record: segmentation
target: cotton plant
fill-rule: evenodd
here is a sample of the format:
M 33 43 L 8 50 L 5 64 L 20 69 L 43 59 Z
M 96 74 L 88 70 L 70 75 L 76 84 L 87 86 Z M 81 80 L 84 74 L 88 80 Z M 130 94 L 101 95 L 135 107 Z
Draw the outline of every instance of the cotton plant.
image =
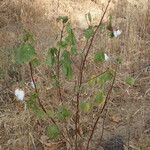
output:
M 93 123 L 92 132 L 89 132 L 89 135 L 86 147 L 87 150 L 89 150 L 89 146 L 93 137 L 94 132 L 101 114 L 105 108 L 110 96 L 114 83 L 117 71 L 116 68 L 112 69 L 108 69 L 98 74 L 94 74 L 93 76 L 89 75 L 89 79 L 86 83 L 84 77 L 84 72 L 86 69 L 86 63 L 91 50 L 95 35 L 101 26 L 101 22 L 96 28 L 89 24 L 88 28 L 83 31 L 83 35 L 86 40 L 84 48 L 81 50 L 82 54 L 82 58 L 80 55 L 81 54 L 78 50 L 78 45 L 77 40 L 71 25 L 67 16 L 60 16 L 56 21 L 61 21 L 62 25 L 61 34 L 60 38 L 55 47 L 49 47 L 47 54 L 44 64 L 52 70 L 51 80 L 53 85 L 56 89 L 60 106 L 55 110 L 45 107 L 42 102 L 41 98 L 44 100 L 36 86 L 37 85 L 36 80 L 34 82 L 34 72 L 35 64 L 37 64 L 38 57 L 35 50 L 34 45 L 30 43 L 30 40 L 24 41 L 19 47 L 16 51 L 16 62 L 21 65 L 25 64 L 28 65 L 31 77 L 29 85 L 35 90 L 31 90 L 32 93 L 27 101 L 27 107 L 32 110 L 39 119 L 43 119 L 45 117 L 51 121 L 52 125 L 47 127 L 47 134 L 51 140 L 65 137 L 64 135 L 65 133 L 59 122 L 63 122 L 67 123 L 73 117 L 75 117 L 75 123 L 74 121 L 75 129 L 75 140 L 71 144 L 75 145 L 75 149 L 78 150 L 78 144 L 81 142 L 78 136 L 78 129 L 83 128 L 79 125 L 82 123 L 82 118 L 84 115 L 79 116 L 81 112 L 82 113 L 89 114 L 93 112 L 93 105 L 97 107 L 102 106 L 102 110 L 99 109 L 99 115 L 96 119 L 97 121 Z M 74 112 L 72 109 L 75 105 L 65 105 L 64 101 L 64 97 L 62 91 L 63 85 L 61 85 L 62 78 L 66 81 L 70 81 L 75 80 L 76 76 L 74 68 L 75 66 L 73 60 L 71 59 L 76 57 L 81 59 L 79 68 L 80 70 L 78 75 L 78 81 L 74 88 L 75 89 L 73 95 L 75 95 L 76 99 L 75 116 L 73 116 Z M 109 54 L 105 53 L 105 49 L 98 49 L 93 56 L 92 63 L 94 62 L 99 66 L 103 64 L 110 59 Z M 87 90 L 89 89 L 88 85 L 89 86 L 97 87 L 98 84 L 99 86 L 98 90 L 93 94 L 94 101 L 82 101 L 83 87 Z M 22 89 L 16 89 L 15 94 L 18 100 L 24 101 L 25 93 Z M 120 36 L 121 30 L 114 32 L 114 37 Z M 108 92 L 103 90 L 109 84 L 111 88 Z M 91 23 L 91 16 L 88 12 L 87 17 L 89 22 Z M 65 135 L 68 137 L 64 140 L 69 143 L 70 135 Z M 93 85 L 89 84 L 85 84 L 93 81 Z M 28 37 L 29 34 L 25 35 Z

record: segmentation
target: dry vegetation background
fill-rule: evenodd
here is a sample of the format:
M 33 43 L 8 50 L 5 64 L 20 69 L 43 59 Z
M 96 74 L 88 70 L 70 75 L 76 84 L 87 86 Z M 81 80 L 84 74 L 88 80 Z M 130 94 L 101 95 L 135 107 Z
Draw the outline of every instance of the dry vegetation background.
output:
M 38 0 L 0 0 L 0 150 L 42 150 L 44 146 L 45 150 L 61 149 L 58 143 L 52 145 L 45 137 L 44 127 L 46 126 L 47 122 L 44 123 L 38 122 L 31 112 L 27 111 L 24 111 L 22 104 L 15 99 L 14 92 L 15 88 L 19 85 L 25 85 L 26 99 L 28 99 L 28 95 L 32 89 L 29 85 L 30 81 L 28 67 L 21 67 L 14 64 L 15 61 L 13 56 L 14 50 L 21 42 L 22 34 L 23 29 L 29 29 L 35 37 L 35 46 L 39 57 L 42 61 L 46 53 L 47 49 L 55 45 L 58 36 L 60 32 L 59 24 L 57 24 L 56 19 L 59 15 L 68 15 L 70 18 L 76 34 L 80 48 L 84 43 L 84 39 L 82 39 L 82 30 L 87 27 L 84 15 L 90 11 L 93 18 L 93 24 L 96 25 L 102 13 L 107 0 Z M 95 49 L 104 49 L 107 54 L 111 57 L 111 60 L 102 67 L 95 65 L 89 65 L 88 71 L 89 75 L 98 72 L 99 69 L 104 70 L 108 67 L 113 65 L 113 60 L 119 55 L 122 59 L 122 63 L 119 68 L 118 74 L 111 100 L 109 104 L 107 118 L 105 122 L 105 130 L 103 138 L 103 143 L 113 137 L 121 136 L 126 146 L 129 144 L 130 148 L 134 150 L 150 150 L 150 81 L 150 0 L 113 0 L 110 8 L 104 20 L 105 24 L 110 13 L 113 17 L 113 28 L 122 30 L 122 35 L 118 38 L 110 39 L 107 33 L 98 34 L 96 38 L 94 46 L 88 60 L 90 61 Z M 49 96 L 56 92 L 52 88 L 51 90 L 49 83 L 49 70 L 41 66 L 36 69 L 36 79 L 41 87 L 40 91 L 44 106 L 52 103 Z M 99 139 L 101 134 L 101 118 L 93 142 L 92 149 L 96 150 L 100 149 Z M 123 82 L 128 75 L 137 78 L 134 87 L 129 87 Z M 71 87 L 71 83 L 65 83 L 66 87 L 65 91 L 69 91 Z M 41 140 L 45 141 L 41 144 Z M 48 149 L 43 145 L 47 145 Z

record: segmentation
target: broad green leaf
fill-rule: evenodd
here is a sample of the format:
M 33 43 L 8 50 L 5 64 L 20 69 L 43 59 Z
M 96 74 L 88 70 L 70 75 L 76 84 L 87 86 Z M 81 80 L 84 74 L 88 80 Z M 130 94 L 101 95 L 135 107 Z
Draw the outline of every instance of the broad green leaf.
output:
M 67 44 L 67 46 L 70 46 L 71 48 L 71 54 L 76 55 L 77 55 L 77 41 L 73 30 L 70 23 L 67 23 L 66 28 L 68 35 L 65 39 L 65 40 Z
M 50 125 L 52 126 L 48 126 L 47 130 L 47 134 L 50 139 L 55 139 L 55 140 L 59 138 L 61 134 L 61 132 L 59 128 L 55 125 Z
M 100 62 L 104 62 L 105 60 L 105 56 L 104 52 L 99 51 L 97 52 L 96 53 L 94 59 L 94 60 L 96 63 Z
M 57 43 L 60 49 L 64 49 L 67 48 L 68 44 L 67 40 L 62 41 L 64 40 L 60 41 Z
M 68 35 L 69 36 L 65 39 L 71 44 L 69 45 L 76 45 L 77 43 L 77 41 L 74 33 L 72 27 L 70 23 L 67 23 L 66 28 Z
M 68 20 L 68 16 L 60 16 L 57 18 L 57 22 L 58 21 L 62 20 L 63 23 L 67 23 Z
M 77 49 L 76 45 L 73 45 L 71 48 L 71 54 L 75 55 L 79 54 L 77 53 Z
M 33 60 L 36 56 L 36 53 L 34 47 L 30 44 L 24 44 L 22 45 L 17 49 L 16 54 L 16 62 L 19 64 L 26 64 Z
M 32 94 L 30 98 L 27 102 L 27 107 L 31 109 L 36 116 L 40 119 L 42 119 L 46 117 L 46 115 L 44 111 L 43 111 L 41 107 L 40 109 L 40 107 L 37 100 L 37 94 L 33 94 L 33 96 Z
M 110 70 L 109 70 L 97 78 L 98 83 L 99 83 L 103 86 L 106 82 L 112 80 L 113 76 L 113 72 Z
M 63 70 L 64 73 L 67 78 L 68 79 L 72 79 L 73 75 L 72 62 L 70 58 L 70 53 L 69 52 L 65 50 L 63 53 L 62 57 L 62 61 L 60 62 L 62 62 L 62 66 Z
M 93 36 L 94 30 L 93 31 L 92 27 L 90 27 L 85 30 L 84 31 L 84 35 L 87 40 L 91 38 Z
M 96 94 L 95 102 L 98 104 L 100 104 L 104 102 L 105 100 L 105 96 L 103 92 L 101 91 Z
M 94 86 L 96 83 L 97 79 L 93 77 L 95 77 L 96 76 L 92 76 L 90 80 L 88 82 L 89 86 Z
M 82 111 L 85 113 L 89 113 L 90 112 L 92 108 L 92 104 L 88 102 L 82 102 L 80 105 L 81 112 Z
M 135 79 L 131 77 L 127 77 L 125 81 L 128 85 L 133 86 L 135 82 Z
M 55 112 L 52 110 L 48 110 L 47 113 L 48 116 L 52 118 L 56 117 L 55 116 Z
M 47 65 L 52 66 L 54 65 L 56 61 L 57 49 L 55 48 L 50 48 L 48 52 L 46 63 Z
M 36 58 L 34 58 L 31 62 L 34 68 L 35 67 L 36 67 L 40 65 L 40 61 Z
M 66 120 L 70 118 L 71 117 L 71 113 L 67 108 L 64 107 L 60 108 L 60 109 L 57 114 L 58 119 L 61 120 Z

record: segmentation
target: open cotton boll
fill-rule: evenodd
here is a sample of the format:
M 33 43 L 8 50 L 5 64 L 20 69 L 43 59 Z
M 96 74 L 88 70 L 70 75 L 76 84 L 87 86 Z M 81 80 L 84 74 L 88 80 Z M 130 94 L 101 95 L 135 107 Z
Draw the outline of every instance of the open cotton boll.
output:
M 117 37 L 121 35 L 122 31 L 120 30 L 116 30 L 118 31 L 113 31 L 114 37 Z
M 15 96 L 19 99 L 17 100 L 23 101 L 24 100 L 25 92 L 24 91 L 20 89 L 16 89 L 15 92 Z
M 105 60 L 106 61 L 110 60 L 109 59 L 108 55 L 106 53 L 104 54 Z
M 32 88 L 35 88 L 35 86 L 33 81 L 30 82 Z

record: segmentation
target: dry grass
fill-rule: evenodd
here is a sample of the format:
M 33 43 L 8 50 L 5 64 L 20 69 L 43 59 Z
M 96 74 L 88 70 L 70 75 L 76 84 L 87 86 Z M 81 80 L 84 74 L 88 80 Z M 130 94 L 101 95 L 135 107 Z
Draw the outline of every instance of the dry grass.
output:
M 88 65 L 86 77 L 88 77 L 108 67 L 113 67 L 114 60 L 119 56 L 122 60 L 118 73 L 111 101 L 108 108 L 107 118 L 105 122 L 105 130 L 103 138 L 103 142 L 116 135 L 120 135 L 123 136 L 126 146 L 129 144 L 132 149 L 145 150 L 149 150 L 150 148 L 149 142 L 150 134 L 150 122 L 149 118 L 150 108 L 149 98 L 150 94 L 150 45 L 150 2 L 145 0 L 133 4 L 134 1 L 119 0 L 120 1 L 115 3 L 111 12 L 113 18 L 113 25 L 115 29 L 120 28 L 123 32 L 119 38 L 110 39 L 107 32 L 97 35 L 94 46 L 88 59 Z M 45 128 L 48 123 L 46 120 L 38 121 L 29 110 L 24 110 L 24 105 L 17 101 L 13 94 L 16 86 L 23 86 L 26 93 L 26 101 L 32 91 L 32 90 L 29 84 L 30 80 L 28 66 L 22 67 L 14 65 L 13 53 L 12 49 L 18 46 L 21 41 L 22 31 L 23 28 L 28 28 L 35 36 L 35 45 L 39 58 L 43 60 L 48 48 L 53 46 L 57 42 L 55 40 L 59 33 L 59 26 L 54 19 L 60 14 L 63 15 L 69 15 L 72 19 L 78 39 L 80 48 L 84 43 L 84 39 L 81 39 L 82 33 L 79 33 L 80 29 L 76 27 L 81 23 L 76 14 L 71 14 L 75 11 L 83 15 L 86 11 L 86 7 L 79 11 L 79 5 L 74 6 L 76 2 L 72 1 L 60 1 L 59 8 L 57 0 L 53 2 L 48 0 L 40 1 L 14 1 L 4 0 L 0 2 L 0 61 L 0 128 L 0 149 L 19 150 L 42 150 L 39 139 L 45 134 Z M 50 105 L 57 107 L 58 103 L 55 89 L 51 88 L 49 76 L 50 76 L 50 72 L 48 68 L 41 66 L 39 66 L 36 71 L 35 77 L 40 88 L 40 95 L 45 106 L 50 107 Z M 111 60 L 102 66 L 91 64 L 93 55 L 97 49 L 103 49 L 111 58 Z M 63 82 L 63 76 L 62 81 L 64 84 L 63 95 L 67 98 L 66 102 L 73 97 L 72 88 L 74 84 L 73 82 Z M 101 132 L 101 119 L 96 132 L 92 147 L 91 149 L 98 149 L 100 141 L 99 140 Z M 136 78 L 135 86 L 129 88 L 124 82 L 125 78 L 130 75 Z M 88 88 L 83 96 L 87 101 L 96 90 L 95 88 Z M 82 120 L 86 124 L 88 120 L 92 115 L 89 116 Z M 95 0 L 92 6 L 99 7 L 95 5 L 101 1 Z M 72 122 L 69 122 L 68 126 L 72 126 Z M 66 6 L 70 6 L 66 11 Z M 72 104 L 70 101 L 70 107 Z

